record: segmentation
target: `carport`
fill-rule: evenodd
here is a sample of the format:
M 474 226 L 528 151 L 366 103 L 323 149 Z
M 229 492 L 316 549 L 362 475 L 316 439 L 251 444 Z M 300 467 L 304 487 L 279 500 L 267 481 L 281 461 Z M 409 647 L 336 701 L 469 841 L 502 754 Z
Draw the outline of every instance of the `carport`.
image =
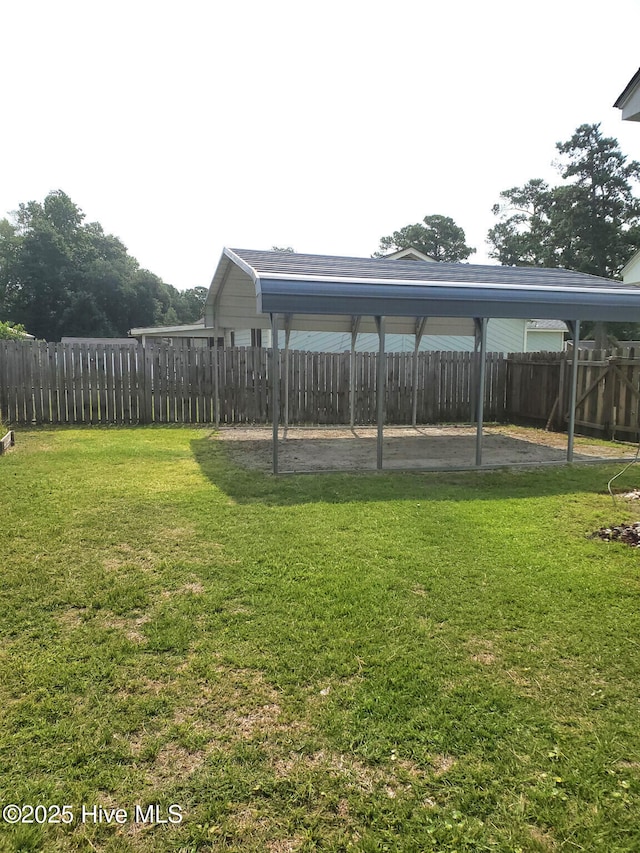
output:
M 473 335 L 478 356 L 475 415 L 475 467 L 482 466 L 483 419 L 487 326 L 489 318 L 533 318 L 562 320 L 568 325 L 573 341 L 566 461 L 573 460 L 580 324 L 584 321 L 640 321 L 640 292 L 622 283 L 563 269 L 425 262 L 383 258 L 354 258 L 225 248 L 212 282 L 205 310 L 205 326 L 213 328 L 216 338 L 223 329 L 271 328 L 273 365 L 279 363 L 278 331 L 284 331 L 286 352 L 291 330 L 350 331 L 353 355 L 357 333 L 375 329 L 378 335 L 377 414 L 377 469 L 383 469 L 385 386 L 384 362 L 386 333 L 414 334 L 416 355 L 423 334 L 446 328 L 448 334 Z M 273 381 L 273 472 L 278 474 L 278 442 L 280 422 L 279 381 Z M 288 424 L 287 403 L 289 377 L 284 373 L 284 421 Z M 414 369 L 414 426 L 415 416 L 416 373 Z

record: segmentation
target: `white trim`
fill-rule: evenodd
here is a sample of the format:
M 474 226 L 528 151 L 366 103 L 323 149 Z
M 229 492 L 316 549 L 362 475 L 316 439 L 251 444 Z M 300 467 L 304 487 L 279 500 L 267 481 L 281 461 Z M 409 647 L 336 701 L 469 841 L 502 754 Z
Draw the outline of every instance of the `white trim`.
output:
M 150 334 L 166 335 L 175 334 L 182 332 L 200 331 L 207 328 L 203 320 L 195 324 L 190 324 L 170 326 L 142 327 L 133 328 L 129 330 L 129 335 L 134 336 Z
M 252 278 L 254 282 L 257 286 L 258 273 L 256 269 L 252 267 L 232 250 L 225 247 L 223 254 L 227 256 L 231 261 L 239 267 Z

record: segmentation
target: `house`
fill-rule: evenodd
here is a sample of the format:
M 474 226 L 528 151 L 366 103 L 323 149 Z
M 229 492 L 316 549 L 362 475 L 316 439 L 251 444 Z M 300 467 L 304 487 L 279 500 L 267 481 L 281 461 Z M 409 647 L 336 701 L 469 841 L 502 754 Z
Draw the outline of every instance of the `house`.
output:
M 640 68 L 631 79 L 614 104 L 614 107 L 622 110 L 622 120 L 640 121 Z
M 487 346 L 490 352 L 561 352 L 564 348 L 564 340 L 567 329 L 565 322 L 554 320 L 497 319 L 488 321 Z M 290 334 L 289 347 L 293 349 L 312 352 L 344 352 L 350 349 L 351 333 L 319 332 L 297 332 L 292 330 Z M 473 332 L 465 334 L 443 335 L 424 335 L 419 344 L 419 351 L 474 351 L 474 342 Z M 388 334 L 386 340 L 387 352 L 412 352 L 414 348 L 414 334 Z M 376 333 L 359 333 L 354 350 L 361 352 L 377 351 L 378 337 Z M 270 345 L 270 332 L 266 332 L 266 346 Z M 282 332 L 280 343 L 284 344 L 284 336 Z M 240 334 L 236 338 L 243 339 Z
M 622 276 L 623 280 L 626 285 L 640 285 L 640 249 L 630 259 L 622 270 Z
M 270 316 L 257 313 L 255 295 L 245 281 L 236 281 L 233 272 L 221 273 L 219 266 L 211 285 L 205 306 L 205 317 L 197 323 L 183 326 L 135 328 L 129 334 L 142 342 L 161 339 L 174 345 L 213 346 L 216 337 L 220 346 L 271 346 Z M 489 351 L 500 352 L 563 351 L 566 327 L 563 321 L 514 318 L 499 318 L 488 321 L 487 344 Z M 352 347 L 353 324 L 342 322 L 339 327 L 319 329 L 317 323 L 309 324 L 303 322 L 287 332 L 279 331 L 279 343 L 283 346 L 287 337 L 290 349 L 317 352 L 344 352 Z M 427 320 L 418 343 L 418 351 L 473 351 L 475 344 L 475 332 L 473 321 L 467 318 L 432 318 Z M 415 330 L 397 322 L 387 329 L 386 348 L 388 352 L 413 352 L 416 341 Z M 372 321 L 358 323 L 354 348 L 358 352 L 376 351 L 378 345 L 378 337 Z M 384 262 L 402 260 L 408 263 L 428 264 L 432 270 L 438 263 L 415 248 L 407 248 L 378 259 Z M 216 313 L 221 306 L 225 308 L 225 326 L 215 329 Z M 295 265 L 296 253 L 271 252 L 275 264 L 284 253 Z M 233 307 L 233 326 L 229 321 L 228 305 Z M 468 264 L 446 264 L 447 267 L 468 267 Z M 219 265 L 224 266 L 224 254 Z
M 171 326 L 140 327 L 130 329 L 129 336 L 136 339 L 143 344 L 155 342 L 160 343 L 167 343 L 174 346 L 182 346 L 189 347 L 193 346 L 204 347 L 214 346 L 215 342 L 213 335 L 213 329 L 206 329 L 204 323 L 204 317 L 194 323 Z M 230 336 L 228 345 L 234 345 Z M 218 343 L 224 345 L 224 340 Z

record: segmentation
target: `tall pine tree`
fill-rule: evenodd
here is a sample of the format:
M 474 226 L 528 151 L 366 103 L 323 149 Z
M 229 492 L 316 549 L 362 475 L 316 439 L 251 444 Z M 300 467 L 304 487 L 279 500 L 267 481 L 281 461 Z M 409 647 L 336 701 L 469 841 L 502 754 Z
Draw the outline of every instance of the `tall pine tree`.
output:
M 492 208 L 500 221 L 489 231 L 488 241 L 492 247 L 490 255 L 504 264 L 562 267 L 608 278 L 618 278 L 625 264 L 640 246 L 640 200 L 634 194 L 634 187 L 640 178 L 640 163 L 628 160 L 620 150 L 616 139 L 602 136 L 599 124 L 579 126 L 569 141 L 557 143 L 556 147 L 562 159 L 559 165 L 562 183 L 554 187 L 537 178 L 522 186 L 503 191 L 500 195 L 502 202 Z M 638 334 L 637 326 L 630 324 L 614 324 L 608 328 L 615 338 Z M 597 328 L 598 343 L 603 344 L 602 328 Z

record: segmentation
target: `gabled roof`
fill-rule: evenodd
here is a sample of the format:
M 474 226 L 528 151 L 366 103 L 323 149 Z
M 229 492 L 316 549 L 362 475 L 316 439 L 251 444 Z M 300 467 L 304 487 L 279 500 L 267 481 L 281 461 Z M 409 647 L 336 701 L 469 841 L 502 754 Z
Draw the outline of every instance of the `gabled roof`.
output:
M 225 249 L 213 279 L 206 307 L 213 312 L 221 306 L 220 295 L 228 279 L 251 282 L 255 293 L 257 312 L 293 315 L 332 315 L 404 317 L 495 318 L 620 321 L 633 319 L 640 322 L 640 290 L 607 279 L 562 269 L 413 261 L 329 256 L 236 249 Z M 217 315 L 217 325 L 226 326 L 223 315 Z
M 527 331 L 562 332 L 567 332 L 567 325 L 562 321 L 545 319 L 536 319 L 527 321 Z
M 410 246 L 403 249 L 395 251 L 386 255 L 382 256 L 382 259 L 388 259 L 421 260 L 427 262 L 436 262 L 435 259 L 415 248 Z
M 629 120 L 640 121 L 640 69 L 638 69 L 614 104 L 614 107 L 622 110 L 622 116 L 623 120 Z

